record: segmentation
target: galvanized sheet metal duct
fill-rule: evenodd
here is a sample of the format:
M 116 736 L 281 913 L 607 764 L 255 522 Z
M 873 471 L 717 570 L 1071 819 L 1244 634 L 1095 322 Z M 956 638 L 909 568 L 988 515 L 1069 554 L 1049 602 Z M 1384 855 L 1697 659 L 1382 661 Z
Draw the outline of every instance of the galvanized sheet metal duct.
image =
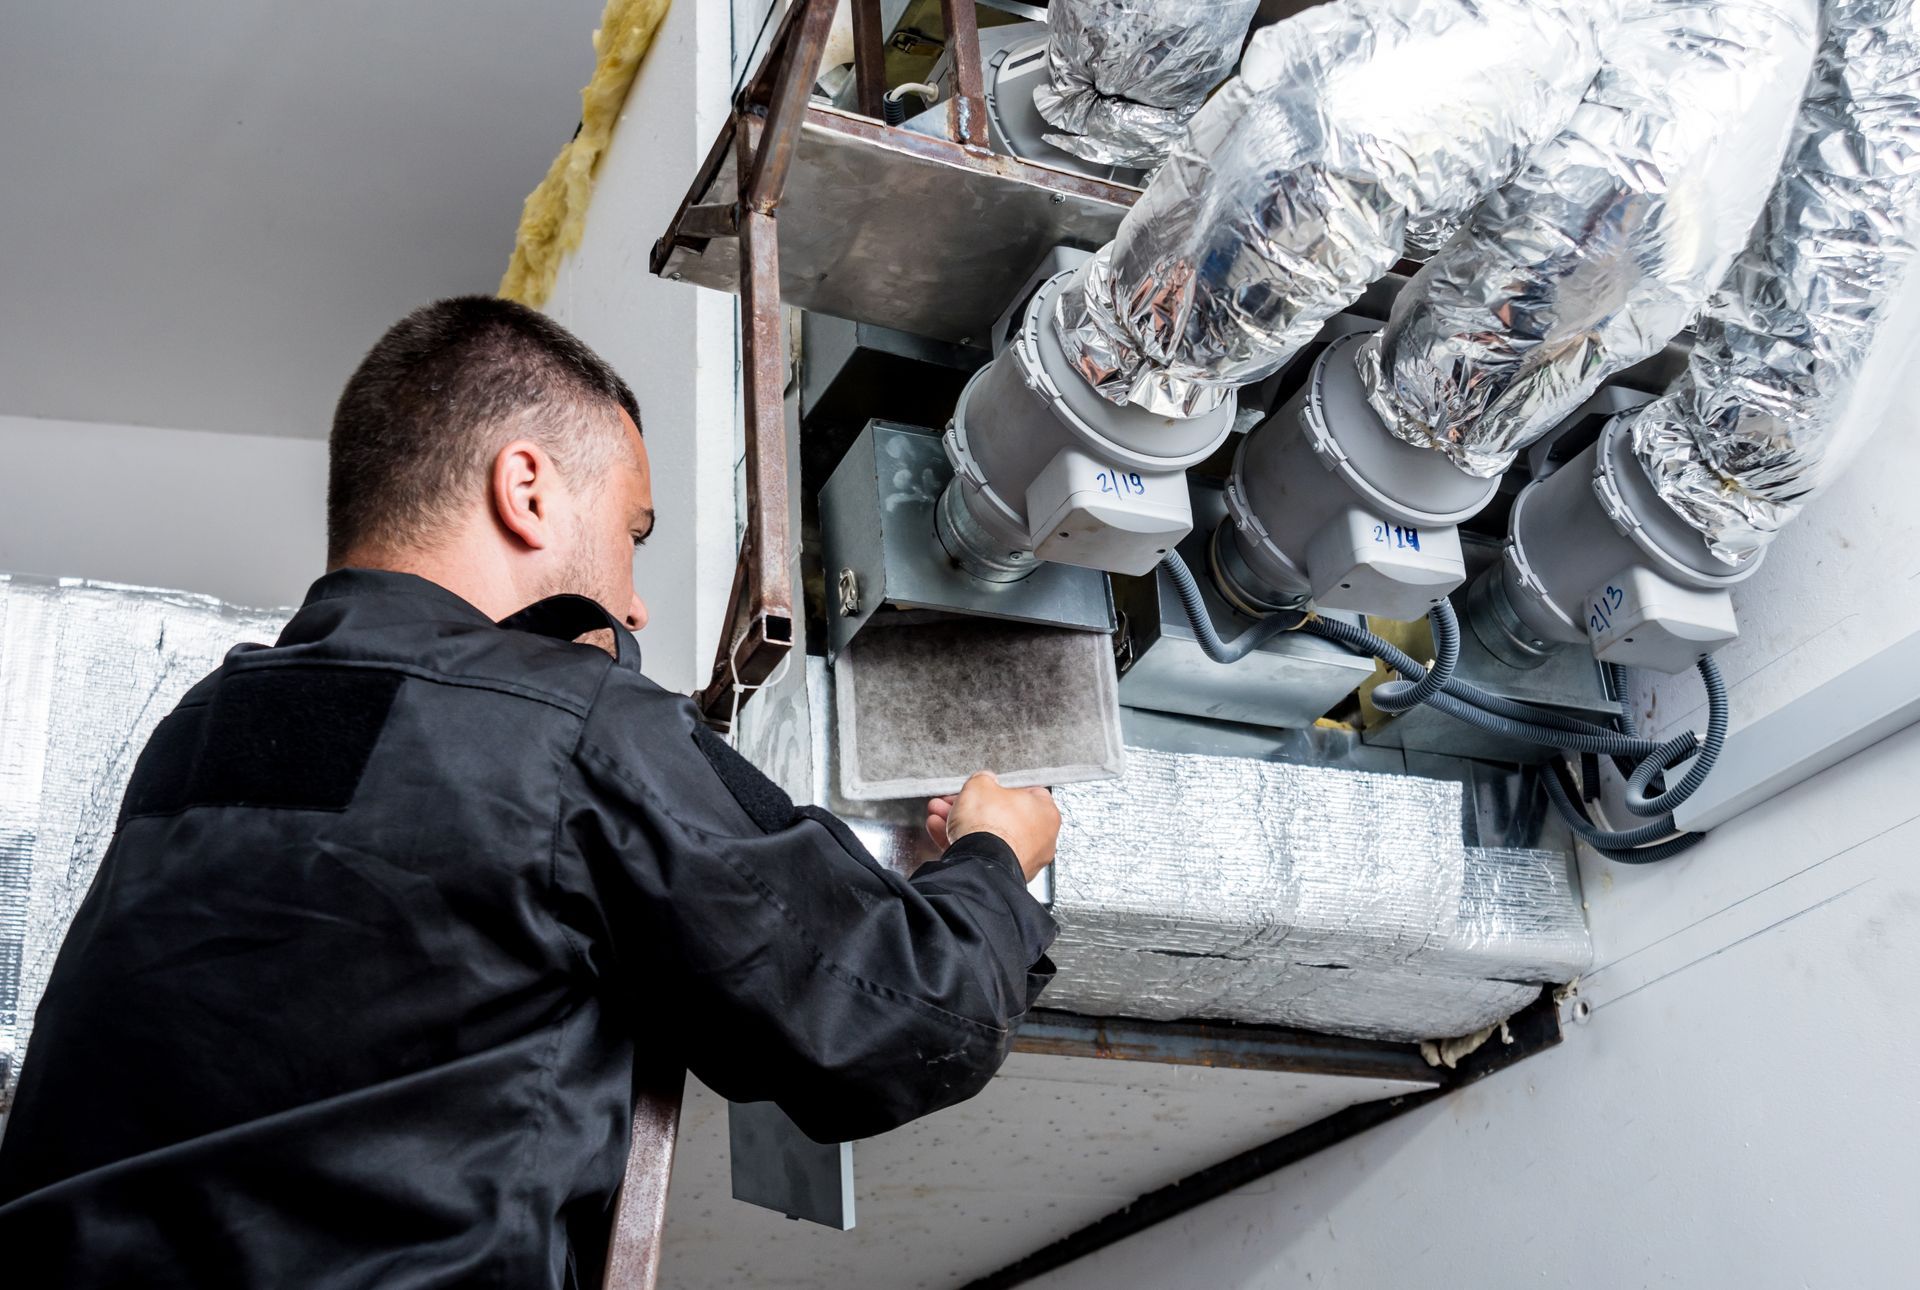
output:
M 1518 450 L 1568 416 L 1610 375 L 1656 351 L 1691 320 L 1744 244 L 1778 170 L 1812 63 L 1817 22 L 1816 0 L 1630 0 L 1620 23 L 1602 38 L 1605 64 L 1564 129 L 1540 149 L 1516 177 L 1477 206 L 1460 232 L 1426 264 L 1397 299 L 1386 328 L 1363 349 L 1358 359 L 1373 407 L 1401 440 L 1439 450 L 1470 474 L 1489 478 L 1506 470 Z
M 1750 561 L 1823 485 L 1841 470 L 1879 419 L 1861 396 L 1861 374 L 1871 358 L 1898 359 L 1911 343 L 1911 318 L 1891 322 L 1897 307 L 1911 313 L 1917 288 L 1906 281 L 1920 235 L 1920 32 L 1911 0 L 1828 0 L 1812 87 L 1800 111 L 1787 161 L 1745 248 L 1701 316 L 1688 370 L 1664 396 L 1631 415 L 1634 449 L 1667 503 L 1704 535 L 1715 554 L 1732 565 Z
M 1313 8 L 1255 34 L 1237 75 L 1198 113 L 1109 246 L 1088 263 L 1062 298 L 1058 315 L 1068 355 L 1081 375 L 1113 403 L 1130 401 L 1167 416 L 1192 417 L 1217 406 L 1235 388 L 1269 374 L 1396 260 L 1409 236 L 1430 246 L 1567 120 L 1598 67 L 1598 30 L 1612 19 L 1614 4 L 1584 0 L 1346 0 Z
M 1034 90 L 1034 106 L 1060 132 L 1044 135 L 1047 142 L 1095 163 L 1145 168 L 1159 164 L 1191 116 L 1235 63 L 1259 0 L 1055 0 L 1048 8 L 1047 82 Z
M 1542 984 L 1570 981 L 1591 965 L 1591 947 L 1565 853 L 1471 848 L 1461 844 L 1461 785 L 1409 776 L 1130 748 L 1124 779 L 1057 788 L 1064 824 L 1055 872 L 1054 914 L 1062 929 L 1051 953 L 1060 970 L 1046 997 L 1049 1006 L 1154 1019 L 1209 1017 L 1299 1026 L 1332 1033 L 1409 1041 L 1466 1034 L 1505 1018 L 1537 996 Z
M 31 579 L 0 574 L 0 832 L 0 1067 L 0 1111 L 10 1104 L 35 1012 L 62 939 L 112 837 L 125 784 L 150 733 L 187 690 L 215 667 L 236 642 L 275 640 L 292 610 L 241 610 L 206 597 L 76 580 Z

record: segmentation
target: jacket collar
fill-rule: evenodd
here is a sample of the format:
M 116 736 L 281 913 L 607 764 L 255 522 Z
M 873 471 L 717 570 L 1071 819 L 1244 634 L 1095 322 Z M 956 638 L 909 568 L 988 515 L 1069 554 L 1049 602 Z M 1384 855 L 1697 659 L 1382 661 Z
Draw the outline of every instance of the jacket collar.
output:
M 470 626 L 492 626 L 565 640 L 605 627 L 613 630 L 619 665 L 639 671 L 640 651 L 632 635 L 611 614 L 591 599 L 574 595 L 555 596 L 528 606 L 498 623 L 453 591 L 420 575 L 388 570 L 342 567 L 313 582 L 300 610 L 282 633 L 278 645 L 296 645 L 315 640 L 348 621 L 362 627 L 412 623 L 449 623 Z
M 398 571 L 348 567 L 329 572 L 311 584 L 302 608 L 326 601 L 367 596 L 400 597 L 420 601 L 422 609 L 429 607 L 452 612 L 461 618 L 490 623 L 492 619 L 456 593 L 422 576 Z

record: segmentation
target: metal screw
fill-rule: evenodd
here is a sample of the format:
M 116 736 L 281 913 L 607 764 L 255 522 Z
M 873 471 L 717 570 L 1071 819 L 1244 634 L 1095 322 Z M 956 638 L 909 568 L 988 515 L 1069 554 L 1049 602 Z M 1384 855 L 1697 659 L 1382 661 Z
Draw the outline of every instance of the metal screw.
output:
M 669 280 L 679 282 L 684 280 L 682 272 L 675 271 L 668 274 Z
M 1053 204 L 1063 204 L 1065 200 L 1064 194 L 1058 193 L 1053 193 L 1050 199 Z
M 850 616 L 858 613 L 860 606 L 860 593 L 856 573 L 850 566 L 839 571 L 837 586 L 840 613 L 844 616 Z

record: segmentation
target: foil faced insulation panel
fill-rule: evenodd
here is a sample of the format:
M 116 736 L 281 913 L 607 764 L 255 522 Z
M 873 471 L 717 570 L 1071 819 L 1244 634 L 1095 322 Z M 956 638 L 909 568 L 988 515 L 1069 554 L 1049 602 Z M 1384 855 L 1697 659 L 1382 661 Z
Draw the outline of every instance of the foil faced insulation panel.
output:
M 1335 1033 L 1406 1041 L 1469 1033 L 1509 1016 L 1536 996 L 1542 984 L 1569 981 L 1590 965 L 1591 947 L 1564 853 L 1468 848 L 1460 841 L 1460 785 L 1415 777 L 1131 748 L 1124 778 L 1057 789 L 1065 824 L 1055 874 L 1054 914 L 1062 929 L 1052 953 L 1060 972 L 1047 996 L 1049 1005 L 1087 1013 L 1163 1019 L 1205 1017 L 1282 1024 Z
M 125 784 L 150 733 L 188 688 L 217 666 L 228 649 L 242 641 L 274 641 L 291 610 L 257 611 L 232 607 L 207 597 L 74 580 L 0 576 L 0 783 L 0 1069 L 0 1111 L 9 1105 L 38 1004 L 65 932 L 111 839 Z

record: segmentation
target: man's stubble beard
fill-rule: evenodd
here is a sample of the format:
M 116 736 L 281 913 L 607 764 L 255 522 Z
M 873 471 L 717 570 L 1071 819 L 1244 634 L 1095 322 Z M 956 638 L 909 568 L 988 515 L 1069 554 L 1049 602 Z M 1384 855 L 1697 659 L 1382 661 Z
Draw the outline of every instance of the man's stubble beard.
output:
M 610 603 L 614 580 L 612 573 L 597 568 L 590 553 L 600 548 L 589 540 L 588 525 L 583 518 L 574 523 L 570 553 L 566 562 L 560 566 L 542 589 L 541 598 L 565 594 L 584 596 L 601 605 L 617 620 L 622 618 L 622 611 Z M 617 656 L 615 643 L 610 630 L 600 630 L 578 637 L 579 643 L 589 644 Z M 621 571 L 626 579 L 632 579 L 629 567 Z

